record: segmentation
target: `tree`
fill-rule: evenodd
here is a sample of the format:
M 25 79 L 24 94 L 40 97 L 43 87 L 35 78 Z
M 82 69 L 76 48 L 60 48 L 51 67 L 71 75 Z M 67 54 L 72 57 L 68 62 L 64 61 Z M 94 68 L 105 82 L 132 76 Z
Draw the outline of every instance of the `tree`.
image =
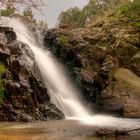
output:
M 81 17 L 81 10 L 79 8 L 75 7 L 73 8 L 71 8 L 66 11 L 61 13 L 59 16 L 58 21 L 59 19 L 59 26 L 67 26 L 73 28 L 77 28 L 75 27 L 80 26 L 79 23 L 79 17 Z
M 13 16 L 20 16 L 20 17 L 24 16 L 24 20 L 25 19 L 29 22 L 30 22 L 34 23 L 35 21 L 33 13 L 33 9 L 36 10 L 41 10 L 41 6 L 42 7 L 44 6 L 44 2 L 43 4 L 42 0 L 0 0 L 0 16 L 8 16 L 6 17 Z
M 41 7 L 44 6 L 44 2 L 43 4 L 42 0 L 0 0 L 0 6 L 1 10 L 0 11 L 0 15 L 5 16 L 10 16 L 15 13 L 18 14 L 16 13 L 20 13 L 24 12 L 22 13 L 25 14 L 26 17 L 28 13 L 28 18 L 30 14 L 30 16 L 31 16 L 33 8 L 34 9 L 40 10 Z
M 64 25 L 69 27 L 72 28 L 84 27 L 86 23 L 93 20 L 97 16 L 101 16 L 105 14 L 105 12 L 111 9 L 113 9 L 117 8 L 117 7 L 121 2 L 122 4 L 122 0 L 93 0 L 89 0 L 88 4 L 81 10 L 76 7 L 75 8 L 71 8 L 66 11 L 61 13 L 58 19 L 59 21 L 59 26 L 63 26 Z M 126 0 L 123 0 L 124 1 Z
M 3 7 L 11 6 L 12 7 L 16 7 L 14 8 L 19 9 L 21 7 L 31 7 L 37 9 L 39 9 L 40 6 L 44 5 L 42 1 L 43 0 L 0 0 L 0 5 Z

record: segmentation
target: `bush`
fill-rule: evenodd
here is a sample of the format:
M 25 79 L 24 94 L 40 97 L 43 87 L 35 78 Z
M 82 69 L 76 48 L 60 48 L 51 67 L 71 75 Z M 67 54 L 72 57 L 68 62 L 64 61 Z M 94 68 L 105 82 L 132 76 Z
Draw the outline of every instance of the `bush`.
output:
M 60 44 L 64 45 L 68 44 L 69 40 L 69 37 L 64 35 L 61 35 L 59 38 L 59 40 Z
M 122 6 L 121 6 L 120 10 L 122 14 L 128 14 L 130 9 L 129 10 L 129 6 L 128 5 L 124 5 Z
M 5 66 L 2 64 L 0 64 L 0 80 L 5 72 Z
M 140 0 L 135 0 L 131 3 L 128 3 L 124 5 L 123 4 L 120 8 L 121 13 L 125 15 L 126 16 L 140 16 Z
M 3 16 L 9 17 L 10 16 L 14 14 L 15 12 L 15 8 L 10 6 L 7 6 L 6 9 L 2 10 L 0 10 L 0 15 Z
M 136 27 L 140 28 L 140 22 L 136 22 L 135 25 Z

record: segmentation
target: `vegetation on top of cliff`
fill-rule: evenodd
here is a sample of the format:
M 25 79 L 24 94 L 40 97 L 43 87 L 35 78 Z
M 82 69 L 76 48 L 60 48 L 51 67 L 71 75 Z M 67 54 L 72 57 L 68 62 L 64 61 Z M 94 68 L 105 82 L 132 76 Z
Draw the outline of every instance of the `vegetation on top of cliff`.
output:
M 126 25 L 131 26 L 138 28 L 140 28 L 140 9 L 139 11 L 140 7 L 140 1 L 138 0 L 134 0 L 133 3 L 127 2 L 123 3 L 116 8 L 118 9 L 116 9 L 113 11 L 112 11 L 109 13 L 107 15 L 109 19 L 109 21 L 117 22 L 120 23 L 121 27 L 122 25 L 122 24 L 126 26 Z
M 0 16 L 11 17 L 16 17 L 21 19 L 30 25 L 32 25 L 32 26 L 37 28 L 39 30 L 43 28 L 43 30 L 47 28 L 47 24 L 46 22 L 42 20 L 40 22 L 36 17 L 35 19 L 34 13 L 36 12 L 32 12 L 36 10 L 38 12 L 42 12 L 41 8 L 44 7 L 44 2 L 43 4 L 42 0 L 37 0 L 39 1 L 33 0 L 0 0 Z
M 78 7 L 68 9 L 67 11 L 61 13 L 59 17 L 59 22 L 58 26 L 60 27 L 75 28 L 83 27 L 90 23 L 95 22 L 97 18 L 101 17 L 100 18 L 107 14 L 115 13 L 115 16 L 119 15 L 125 16 L 131 18 L 140 16 L 140 2 L 139 0 L 135 0 L 132 2 L 129 0 L 104 0 L 101 2 L 98 0 L 89 0 L 89 3 L 82 9 L 76 8 Z M 134 24 L 137 26 L 139 26 L 139 23 Z
M 133 3 L 125 3 L 127 4 L 124 3 L 121 7 L 120 5 L 120 10 L 121 14 L 125 15 L 125 16 L 129 17 L 136 16 L 134 17 L 139 16 L 140 16 L 140 1 L 138 0 L 134 0 Z
M 121 3 L 123 2 L 120 0 L 102 0 L 102 2 L 98 0 L 89 0 L 89 3 L 82 9 L 76 8 L 78 7 L 71 8 L 66 11 L 61 13 L 58 19 L 59 19 L 59 26 L 67 26 L 71 28 L 74 28 L 83 27 L 88 23 L 93 20 L 96 20 L 94 19 L 98 16 L 101 16 L 105 14 L 105 12 L 111 9 L 112 9 Z
M 6 70 L 4 65 L 2 64 L 0 64 L 0 107 L 3 102 L 4 95 L 3 91 L 4 93 L 4 85 L 3 78 L 2 77 L 5 72 L 5 70 Z
M 21 11 L 21 7 L 26 8 L 27 7 L 31 7 L 36 9 L 40 9 L 41 8 L 39 7 L 44 5 L 42 1 L 43 0 L 0 0 L 0 5 L 2 5 L 4 7 L 10 6 L 11 7 L 16 9 L 14 10 L 19 10 L 20 9 Z

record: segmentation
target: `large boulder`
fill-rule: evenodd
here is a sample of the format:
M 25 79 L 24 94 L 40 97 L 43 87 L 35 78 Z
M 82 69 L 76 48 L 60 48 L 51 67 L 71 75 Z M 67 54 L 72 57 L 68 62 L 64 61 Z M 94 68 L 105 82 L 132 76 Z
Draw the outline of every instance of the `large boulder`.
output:
M 115 114 L 120 115 L 127 118 L 139 118 L 140 116 L 140 111 L 139 107 L 140 103 L 140 77 L 136 76 L 133 72 L 128 69 L 122 68 L 118 68 L 114 75 L 114 82 L 113 80 L 103 92 L 102 90 L 102 97 L 104 101 L 104 103 L 101 109 L 105 112 L 111 113 Z
M 138 52 L 132 56 L 131 61 L 131 68 L 134 69 L 132 70 L 138 74 L 136 75 L 139 75 L 140 77 L 140 51 Z

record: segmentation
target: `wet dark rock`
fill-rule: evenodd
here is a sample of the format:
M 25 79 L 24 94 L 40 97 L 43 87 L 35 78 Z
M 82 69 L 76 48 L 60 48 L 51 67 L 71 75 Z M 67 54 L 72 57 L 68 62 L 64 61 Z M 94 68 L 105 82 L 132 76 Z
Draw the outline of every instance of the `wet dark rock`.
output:
M 122 115 L 124 102 L 120 99 L 112 96 L 106 96 L 106 97 L 102 99 L 106 100 L 104 101 L 104 105 L 102 109 L 105 113 L 106 112 L 113 114 L 117 114 Z
M 4 33 L 7 39 L 8 44 L 9 43 L 14 40 L 16 40 L 16 35 L 14 31 L 13 32 L 13 28 L 7 27 L 0 27 L 0 33 Z
M 50 97 L 48 94 L 46 86 L 44 82 L 40 71 L 35 61 L 34 55 L 32 51 L 28 45 L 22 42 L 16 40 L 16 34 L 14 33 L 12 28 L 4 27 L 0 27 L 0 63 L 4 64 L 6 68 L 5 75 L 3 76 L 4 82 L 4 97 L 3 102 L 0 106 L 0 121 L 32 121 L 39 120 L 56 119 L 60 119 L 64 118 L 64 116 L 62 112 L 54 105 L 50 106 L 51 100 L 50 102 Z M 46 112 L 46 107 L 47 106 L 49 111 Z
M 5 46 L 1 41 L 0 43 L 0 59 L 3 60 L 1 59 L 6 60 L 10 55 L 10 50 L 6 47 Z
M 19 119 L 20 117 L 20 121 L 26 122 L 30 122 L 34 120 L 32 117 L 27 114 L 21 113 Z
M 47 120 L 51 120 L 54 119 L 59 120 L 66 117 L 64 115 L 63 113 L 64 112 L 62 112 L 55 106 L 51 103 L 49 105 L 44 108 L 43 107 L 42 113 L 43 111 L 43 115 L 46 119 L 47 117 Z
M 6 47 L 7 41 L 7 39 L 4 33 L 0 33 L 0 59 L 2 60 L 3 58 L 3 61 L 7 59 L 10 55 L 10 50 Z

